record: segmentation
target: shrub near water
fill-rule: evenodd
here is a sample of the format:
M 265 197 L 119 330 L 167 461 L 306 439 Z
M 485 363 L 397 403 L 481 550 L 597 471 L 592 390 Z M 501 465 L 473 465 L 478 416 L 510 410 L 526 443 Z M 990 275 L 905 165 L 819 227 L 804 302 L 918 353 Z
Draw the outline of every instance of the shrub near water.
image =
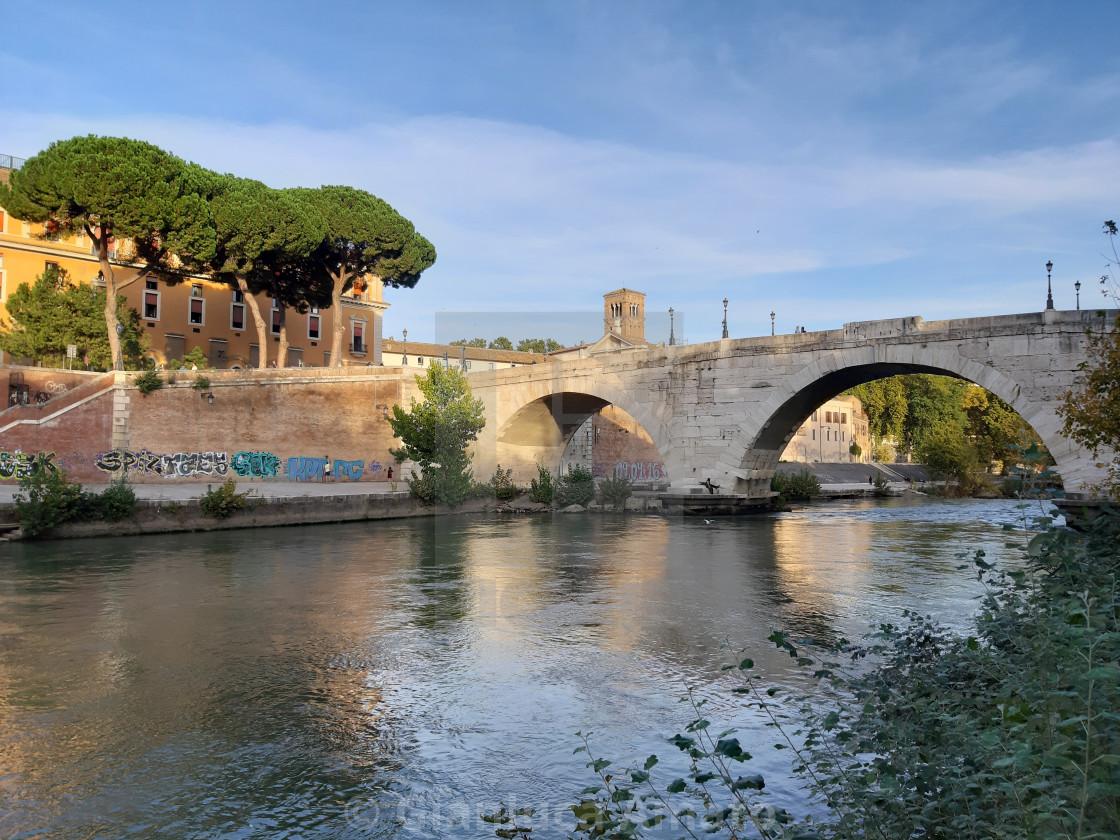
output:
M 820 493 L 820 481 L 807 469 L 795 474 L 775 473 L 771 483 L 771 489 L 778 493 L 778 503 L 782 504 L 788 501 L 808 501 Z
M 626 500 L 632 496 L 632 484 L 628 478 L 619 476 L 609 476 L 601 482 L 598 489 L 601 501 L 612 505 L 619 510 L 624 508 Z
M 20 522 L 21 530 L 25 536 L 37 538 L 74 517 L 80 508 L 82 500 L 81 484 L 70 483 L 64 470 L 55 471 L 36 465 L 29 476 L 20 479 L 20 492 L 15 495 L 14 499 Z
M 559 505 L 564 506 L 575 504 L 586 505 L 594 498 L 595 488 L 593 475 L 589 469 L 578 466 L 572 468 L 561 479 L 559 485 L 555 491 L 555 499 Z
M 233 478 L 229 478 L 215 490 L 207 484 L 207 492 L 200 498 L 200 507 L 203 513 L 218 518 L 226 518 L 246 507 L 249 491 L 238 493 L 236 482 Z
M 538 478 L 531 480 L 529 496 L 532 501 L 543 504 L 552 504 L 554 492 L 551 473 L 548 468 L 541 464 L 537 464 Z

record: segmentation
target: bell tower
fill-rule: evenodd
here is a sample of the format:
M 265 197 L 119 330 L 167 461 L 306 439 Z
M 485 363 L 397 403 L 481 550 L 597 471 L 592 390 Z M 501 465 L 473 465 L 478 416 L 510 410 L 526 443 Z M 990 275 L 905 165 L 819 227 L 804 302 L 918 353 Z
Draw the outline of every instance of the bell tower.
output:
M 604 295 L 604 333 L 616 335 L 633 344 L 642 345 L 646 343 L 644 338 L 645 314 L 644 293 L 623 288 Z

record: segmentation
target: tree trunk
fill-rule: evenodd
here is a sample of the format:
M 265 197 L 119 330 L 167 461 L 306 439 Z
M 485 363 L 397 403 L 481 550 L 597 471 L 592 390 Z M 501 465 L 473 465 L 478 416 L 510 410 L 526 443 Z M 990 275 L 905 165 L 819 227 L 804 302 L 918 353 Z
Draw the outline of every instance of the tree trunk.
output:
M 341 307 L 341 301 L 344 290 L 350 277 L 345 268 L 341 268 L 337 275 L 332 274 L 333 285 L 332 294 L 332 306 L 334 311 L 332 340 L 330 355 L 330 368 L 342 368 L 342 346 L 345 329 Z
M 267 345 L 268 333 L 267 328 L 254 295 L 250 293 L 247 283 L 242 276 L 237 274 L 236 278 L 238 286 L 251 313 L 256 326 L 259 346 L 258 359 L 258 369 L 264 369 L 267 365 Z
M 111 234 L 109 226 L 98 226 L 96 235 L 91 227 L 87 225 L 86 230 L 96 246 L 99 265 L 106 285 L 106 298 L 104 314 L 111 357 L 111 370 L 124 370 L 119 320 L 117 314 L 117 285 L 114 270 L 108 258 L 107 242 Z
M 287 367 L 288 359 L 288 351 L 289 345 L 286 332 L 286 313 L 287 307 L 281 302 L 278 309 L 279 315 L 279 341 L 277 363 L 277 367 L 282 368 Z

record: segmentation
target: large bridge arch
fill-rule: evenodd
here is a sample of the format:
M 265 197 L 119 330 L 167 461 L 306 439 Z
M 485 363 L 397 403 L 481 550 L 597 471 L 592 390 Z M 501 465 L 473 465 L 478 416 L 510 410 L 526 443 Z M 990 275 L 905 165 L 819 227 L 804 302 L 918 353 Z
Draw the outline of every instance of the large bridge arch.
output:
M 929 374 L 956 377 L 979 385 L 1008 403 L 1036 432 L 1055 458 L 1058 472 L 1076 487 L 1086 472 L 1085 453 L 1065 437 L 1053 404 L 1037 402 L 1024 396 L 1030 383 L 1021 383 L 992 366 L 965 357 L 943 346 L 931 353 L 920 345 L 877 345 L 842 349 L 819 358 L 786 379 L 779 390 L 760 406 L 756 416 L 762 422 L 747 430 L 743 441 L 727 460 L 740 463 L 737 491 L 755 492 L 767 487 L 783 450 L 801 425 L 817 407 L 848 388 L 878 379 L 905 374 Z
M 536 477 L 537 462 L 558 463 L 572 434 L 595 412 L 608 405 L 616 406 L 631 415 L 650 436 L 667 465 L 672 455 L 672 439 L 664 423 L 629 392 L 601 378 L 576 375 L 544 378 L 521 383 L 505 392 L 501 405 L 494 407 L 493 415 L 498 422 L 484 432 L 475 448 L 477 472 L 486 476 L 497 465 L 514 470 L 514 480 L 523 484 Z

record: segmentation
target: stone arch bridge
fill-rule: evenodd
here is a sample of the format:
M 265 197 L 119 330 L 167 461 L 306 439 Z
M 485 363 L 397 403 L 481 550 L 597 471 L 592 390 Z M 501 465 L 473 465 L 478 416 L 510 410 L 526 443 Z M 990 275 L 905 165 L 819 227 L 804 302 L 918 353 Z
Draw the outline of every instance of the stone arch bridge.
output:
M 955 376 L 980 385 L 1009 403 L 1038 433 L 1054 457 L 1068 491 L 1076 493 L 1104 478 L 1104 471 L 1089 454 L 1064 436 L 1056 407 L 1073 384 L 1084 356 L 1088 331 L 1108 330 L 1116 316 L 1115 310 L 1051 311 L 1037 313 L 927 322 L 918 317 L 850 323 L 838 330 L 614 352 L 581 359 L 470 374 L 471 387 L 486 407 L 487 424 L 475 447 L 476 475 L 490 475 L 499 463 L 524 483 L 535 474 L 535 463 L 558 464 L 570 436 L 591 414 L 610 403 L 624 410 L 641 424 L 657 446 L 675 490 L 686 492 L 708 477 L 726 491 L 752 496 L 766 495 L 781 452 L 803 422 L 824 401 L 857 384 L 898 374 L 925 373 Z

